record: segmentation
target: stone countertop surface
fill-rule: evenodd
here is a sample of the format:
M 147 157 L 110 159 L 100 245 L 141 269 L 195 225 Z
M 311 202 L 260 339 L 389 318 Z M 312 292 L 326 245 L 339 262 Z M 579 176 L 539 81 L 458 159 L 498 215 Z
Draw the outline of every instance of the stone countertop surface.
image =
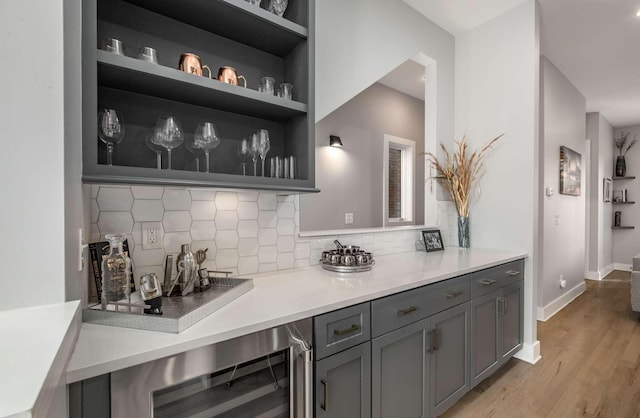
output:
M 79 301 L 13 310 L 0 312 L 0 383 L 0 417 L 22 417 L 45 416 L 52 401 L 56 388 L 61 380 L 64 382 L 65 371 L 81 326 L 81 314 Z
M 67 368 L 67 383 L 75 382 L 204 346 L 324 313 L 381 297 L 527 257 L 528 253 L 521 251 L 474 249 L 462 249 L 452 247 L 438 252 L 409 252 L 377 257 L 375 265 L 371 271 L 358 273 L 338 273 L 327 271 L 318 265 L 247 276 L 255 279 L 253 289 L 179 334 L 164 333 L 83 323 L 74 352 Z

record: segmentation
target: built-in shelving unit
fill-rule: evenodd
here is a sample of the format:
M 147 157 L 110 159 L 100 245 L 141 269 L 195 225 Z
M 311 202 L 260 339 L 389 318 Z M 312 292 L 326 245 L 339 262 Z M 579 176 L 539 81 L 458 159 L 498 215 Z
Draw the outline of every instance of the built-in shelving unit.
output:
M 615 222 L 614 220 L 614 224 L 611 228 L 614 230 L 628 230 L 633 229 L 636 227 L 634 226 L 625 226 L 621 225 L 615 226 Z M 635 204 L 635 201 L 619 201 L 621 200 L 615 201 L 616 200 L 612 201 L 612 205 L 630 205 Z M 611 178 L 615 181 L 617 180 L 621 181 L 628 180 L 632 180 L 636 178 L 635 176 L 627 176 L 623 177 L 615 177 Z
M 290 0 L 283 18 L 265 10 L 267 0 L 259 8 L 243 0 L 192 0 L 170 1 L 144 0 L 88 0 L 83 3 L 83 178 L 85 182 L 227 187 L 298 192 L 315 192 L 314 99 L 314 0 Z M 271 178 L 267 161 L 264 176 L 255 176 L 251 160 L 246 166 L 244 175 L 237 151 L 242 138 L 248 138 L 259 129 L 268 129 L 272 146 L 267 156 L 296 157 L 295 179 Z M 156 152 L 148 147 L 147 142 L 159 117 L 177 116 L 185 133 L 185 143 L 172 151 L 172 170 L 168 170 L 167 152 L 162 153 L 162 169 L 157 168 Z M 124 120 L 125 139 L 115 146 L 112 166 L 106 165 L 106 146 L 98 138 L 97 113 L 102 107 L 120 110 Z M 219 67 L 231 66 L 247 79 L 247 87 L 228 84 L 203 76 L 193 75 L 177 69 L 180 57 L 185 52 L 195 53 L 211 69 L 215 78 Z M 211 173 L 204 173 L 205 155 L 191 152 L 185 146 L 201 122 L 213 122 L 222 141 L 210 154 Z M 277 87 L 283 81 L 294 84 L 293 99 L 289 100 L 257 91 L 262 77 L 275 77 Z M 124 56 L 100 50 L 103 40 L 109 38 L 119 39 L 125 45 Z M 135 58 L 138 50 L 146 45 L 158 51 L 158 65 Z M 262 164 L 258 161 L 258 175 Z

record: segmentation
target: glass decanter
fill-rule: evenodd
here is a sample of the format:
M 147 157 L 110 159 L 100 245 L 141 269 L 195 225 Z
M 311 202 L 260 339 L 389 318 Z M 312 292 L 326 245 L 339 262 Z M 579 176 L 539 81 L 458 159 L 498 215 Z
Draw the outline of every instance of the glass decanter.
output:
M 110 246 L 110 253 L 102 260 L 102 295 L 101 299 L 102 309 L 106 309 L 108 304 L 115 302 L 120 302 L 129 303 L 130 287 L 129 279 L 131 268 L 131 260 L 123 253 L 123 243 L 127 236 L 120 234 L 110 234 L 105 236 Z M 116 305 L 114 310 L 118 310 Z

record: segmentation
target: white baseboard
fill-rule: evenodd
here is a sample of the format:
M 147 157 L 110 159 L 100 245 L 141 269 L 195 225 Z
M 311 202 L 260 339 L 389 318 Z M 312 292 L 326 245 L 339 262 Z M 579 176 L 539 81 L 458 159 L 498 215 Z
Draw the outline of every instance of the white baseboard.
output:
M 628 271 L 632 271 L 632 264 L 618 263 L 614 263 L 614 265 L 613 265 L 615 270 Z
M 536 341 L 532 344 L 523 344 L 522 349 L 514 355 L 514 357 L 527 362 L 533 364 L 537 363 L 541 358 L 540 351 L 540 341 Z
M 573 288 L 569 290 L 546 306 L 537 308 L 537 320 L 545 322 L 565 307 L 586 290 L 586 283 L 583 281 L 577 285 Z
M 600 271 L 597 272 L 591 271 L 586 272 L 586 278 L 590 280 L 595 280 L 599 281 L 601 280 L 616 269 L 614 264 L 609 264 L 611 265 L 607 266 Z

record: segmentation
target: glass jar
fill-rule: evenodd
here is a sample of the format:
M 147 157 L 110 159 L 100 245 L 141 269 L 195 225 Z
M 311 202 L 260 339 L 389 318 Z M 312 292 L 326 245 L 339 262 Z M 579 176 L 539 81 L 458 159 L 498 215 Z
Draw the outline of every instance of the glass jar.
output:
M 122 302 L 129 303 L 130 287 L 129 279 L 131 268 L 131 261 L 128 256 L 123 253 L 123 243 L 127 236 L 120 234 L 110 234 L 105 236 L 110 246 L 110 253 L 102 260 L 102 294 L 101 301 L 103 309 L 106 309 L 107 305 L 114 302 Z

